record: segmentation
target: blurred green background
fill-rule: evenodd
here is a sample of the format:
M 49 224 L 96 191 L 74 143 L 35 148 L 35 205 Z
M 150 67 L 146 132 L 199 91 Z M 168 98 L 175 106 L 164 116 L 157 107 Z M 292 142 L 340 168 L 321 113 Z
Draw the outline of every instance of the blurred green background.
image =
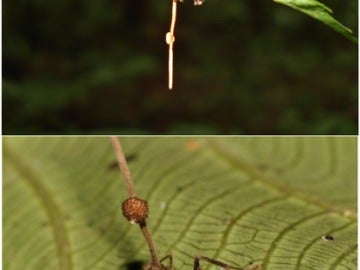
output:
M 171 7 L 171 1 L 139 0 L 77 0 L 29 1 L 13 0 L 3 2 L 3 134 L 103 134 L 107 133 L 128 134 L 357 134 L 357 58 L 357 45 L 323 24 L 303 14 L 271 1 L 237 0 L 206 0 L 203 6 L 194 7 L 191 0 L 179 5 L 175 34 L 176 38 L 174 57 L 174 91 L 167 90 L 167 58 L 168 49 L 163 37 L 169 28 Z M 334 10 L 334 17 L 357 33 L 357 0 L 323 2 Z

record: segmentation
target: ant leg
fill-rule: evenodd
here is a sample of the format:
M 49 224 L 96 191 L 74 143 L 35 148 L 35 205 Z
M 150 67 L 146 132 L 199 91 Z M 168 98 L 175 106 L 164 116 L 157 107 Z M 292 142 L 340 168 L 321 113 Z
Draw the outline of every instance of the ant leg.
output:
M 150 263 L 145 264 L 142 269 L 143 270 L 172 270 L 172 255 L 170 254 L 168 254 L 160 260 L 160 266 L 155 266 Z M 166 260 L 167 258 L 169 262 L 167 266 L 165 266 L 161 263 Z
M 166 260 L 167 258 L 169 262 L 167 267 L 165 268 L 168 270 L 172 269 L 173 261 L 173 259 L 172 254 L 169 254 L 167 255 L 160 260 L 160 262 L 162 262 Z
M 229 269 L 242 270 L 244 269 L 242 268 L 231 266 L 229 265 L 214 259 L 208 257 L 202 256 L 196 256 L 194 260 L 194 270 L 201 270 L 200 265 L 200 260 L 203 260 L 213 264 L 227 270 Z

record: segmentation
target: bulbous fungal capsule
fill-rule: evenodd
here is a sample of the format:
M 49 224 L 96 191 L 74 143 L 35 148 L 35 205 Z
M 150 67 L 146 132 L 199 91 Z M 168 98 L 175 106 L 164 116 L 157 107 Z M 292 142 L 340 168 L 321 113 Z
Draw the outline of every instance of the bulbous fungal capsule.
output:
M 136 197 L 131 197 L 122 202 L 122 211 L 124 216 L 131 224 L 140 223 L 144 222 L 146 218 L 147 218 L 149 213 L 149 209 L 147 201 Z
M 166 32 L 165 40 L 167 44 L 174 43 L 175 41 L 175 37 L 170 33 L 172 32 L 168 32 L 167 34 Z

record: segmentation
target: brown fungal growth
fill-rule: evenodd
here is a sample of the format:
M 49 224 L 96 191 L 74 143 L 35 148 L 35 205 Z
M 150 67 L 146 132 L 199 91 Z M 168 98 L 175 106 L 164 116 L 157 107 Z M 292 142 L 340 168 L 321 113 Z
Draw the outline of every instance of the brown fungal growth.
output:
M 122 211 L 125 218 L 132 224 L 138 224 L 148 246 L 151 257 L 151 262 L 146 264 L 142 269 L 145 270 L 173 270 L 172 261 L 173 261 L 171 253 L 160 260 L 157 254 L 156 249 L 146 223 L 146 219 L 149 214 L 149 209 L 147 201 L 139 198 L 136 196 L 135 189 L 126 160 L 120 142 L 117 137 L 113 136 L 111 138 L 117 161 L 125 182 L 129 198 L 123 201 L 122 206 Z M 204 256 L 195 256 L 193 270 L 201 270 L 200 261 L 204 261 L 217 266 L 223 269 L 230 270 L 230 269 L 237 270 L 261 270 L 261 264 L 252 264 L 248 267 L 244 268 L 229 265 L 215 259 Z M 198 141 L 191 140 L 186 143 L 186 149 L 191 152 L 197 150 L 201 146 Z M 107 231 L 107 227 L 101 228 L 103 233 Z M 329 241 L 332 236 L 328 236 L 325 238 Z M 163 264 L 165 260 L 169 261 L 167 265 Z M 197 1 L 202 3 L 202 0 L 194 0 Z M 181 185 L 178 189 L 182 189 Z
M 147 201 L 136 197 L 131 197 L 122 202 L 122 211 L 125 218 L 132 224 L 138 223 L 137 224 L 145 222 L 146 218 L 147 218 L 149 213 L 149 209 Z

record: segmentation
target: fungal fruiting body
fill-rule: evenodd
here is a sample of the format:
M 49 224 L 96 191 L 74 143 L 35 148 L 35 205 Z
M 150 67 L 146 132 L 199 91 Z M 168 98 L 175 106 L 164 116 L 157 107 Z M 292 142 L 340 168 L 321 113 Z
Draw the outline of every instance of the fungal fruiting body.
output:
M 168 88 L 171 90 L 173 87 L 173 47 L 175 40 L 175 34 L 174 34 L 176 19 L 177 7 L 177 3 L 178 1 L 183 2 L 183 0 L 172 0 L 172 14 L 170 28 L 170 32 L 166 33 L 165 40 L 169 47 L 168 66 Z M 205 0 L 194 0 L 194 6 L 198 6 L 202 5 Z
M 131 197 L 122 202 L 122 211 L 125 218 L 132 224 L 139 224 L 145 222 L 146 218 L 147 218 L 149 213 L 149 209 L 147 201 L 136 197 Z

